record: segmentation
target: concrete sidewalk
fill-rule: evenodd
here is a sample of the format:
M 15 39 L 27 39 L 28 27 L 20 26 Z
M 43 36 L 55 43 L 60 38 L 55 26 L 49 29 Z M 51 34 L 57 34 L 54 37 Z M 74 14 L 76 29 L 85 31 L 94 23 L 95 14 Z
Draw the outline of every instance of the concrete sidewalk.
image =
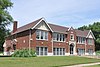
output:
M 75 65 L 69 66 L 62 66 L 65 67 L 82 67 L 87 66 L 96 65 L 100 64 L 100 62 L 96 62 L 98 63 L 94 63 L 84 64 Z

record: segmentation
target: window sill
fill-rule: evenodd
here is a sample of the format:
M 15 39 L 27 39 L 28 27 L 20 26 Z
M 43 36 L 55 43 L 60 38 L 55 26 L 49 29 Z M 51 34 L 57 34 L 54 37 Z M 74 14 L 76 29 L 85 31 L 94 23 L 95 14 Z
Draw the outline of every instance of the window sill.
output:
M 43 39 L 35 39 L 38 40 L 48 41 L 48 38 L 47 40 Z
M 76 43 L 79 44 L 86 44 L 84 43 Z
M 64 41 L 54 41 L 53 39 L 53 42 L 66 42 Z

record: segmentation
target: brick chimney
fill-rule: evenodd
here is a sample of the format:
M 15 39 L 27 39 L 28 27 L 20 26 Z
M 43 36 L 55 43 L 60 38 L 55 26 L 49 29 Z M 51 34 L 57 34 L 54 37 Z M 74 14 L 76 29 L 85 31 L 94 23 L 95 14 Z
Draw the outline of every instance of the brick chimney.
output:
M 17 23 L 19 22 L 15 21 L 14 20 L 13 27 L 13 33 L 17 31 Z

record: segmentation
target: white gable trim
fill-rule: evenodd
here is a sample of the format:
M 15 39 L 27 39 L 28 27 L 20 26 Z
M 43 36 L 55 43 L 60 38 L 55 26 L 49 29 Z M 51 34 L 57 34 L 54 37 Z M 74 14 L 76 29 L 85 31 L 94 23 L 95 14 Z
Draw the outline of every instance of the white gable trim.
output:
M 32 29 L 36 28 L 37 25 L 41 23 L 41 21 L 45 21 L 45 23 L 49 28 L 52 33 L 53 31 L 49 25 L 48 24 L 46 20 L 42 17 L 42 19 L 33 27 L 32 28 Z
M 87 33 L 89 34 L 85 37 L 88 38 L 90 34 L 92 35 L 94 39 L 95 39 L 95 38 L 91 30 Z
M 67 30 L 69 31 L 70 30 L 74 30 L 73 27 L 71 27 Z

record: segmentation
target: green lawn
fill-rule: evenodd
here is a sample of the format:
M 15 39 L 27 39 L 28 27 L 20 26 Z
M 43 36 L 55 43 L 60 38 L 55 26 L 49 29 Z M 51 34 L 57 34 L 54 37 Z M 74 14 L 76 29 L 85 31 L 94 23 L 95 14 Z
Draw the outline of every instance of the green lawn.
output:
M 48 56 L 50 57 L 38 57 L 24 58 L 9 57 L 0 57 L 0 67 L 59 67 L 64 66 L 77 64 L 88 63 L 96 62 L 100 62 L 100 60 L 96 59 L 92 59 L 83 57 L 69 56 L 50 56 L 52 57 Z
M 100 65 L 94 65 L 92 66 L 85 66 L 88 67 L 100 67 Z

